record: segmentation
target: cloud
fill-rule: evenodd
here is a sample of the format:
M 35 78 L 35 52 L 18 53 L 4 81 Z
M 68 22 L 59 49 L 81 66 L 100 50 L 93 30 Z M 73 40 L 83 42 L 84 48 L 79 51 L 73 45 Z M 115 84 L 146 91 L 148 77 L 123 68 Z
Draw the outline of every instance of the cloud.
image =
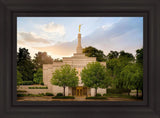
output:
M 61 35 L 65 35 L 65 30 L 64 26 L 59 24 L 55 24 L 54 22 L 50 22 L 50 23 L 42 25 L 39 27 L 44 31 L 50 33 L 57 33 Z
M 33 47 L 36 49 L 41 51 L 45 51 L 51 54 L 53 58 L 58 57 L 63 57 L 72 56 L 76 51 L 77 42 L 75 41 L 71 41 L 73 42 L 64 42 L 62 43 L 60 42 L 54 45 L 43 47 Z
M 18 32 L 18 36 L 17 34 L 18 39 L 18 43 L 19 45 L 32 44 L 30 45 L 35 44 L 37 45 L 38 44 L 50 44 L 50 42 L 46 39 L 40 37 L 36 34 L 32 32 Z
M 102 28 L 97 29 L 92 33 L 90 35 L 83 37 L 83 33 L 82 36 L 82 44 L 83 48 L 88 46 L 92 46 L 97 48 L 103 50 L 105 54 L 107 54 L 111 51 L 109 50 L 115 50 L 119 51 L 124 50 L 131 53 L 135 54 L 136 49 L 141 48 L 142 48 L 143 44 L 143 23 L 138 21 L 137 19 L 127 18 L 122 18 L 122 19 L 108 27 L 100 27 Z M 72 54 L 76 52 L 77 40 L 76 38 L 75 40 L 71 42 L 67 42 L 63 43 L 63 42 L 50 46 L 42 47 L 34 47 L 39 50 L 48 52 L 54 56 L 58 56 L 62 57 L 67 56 L 71 56 Z

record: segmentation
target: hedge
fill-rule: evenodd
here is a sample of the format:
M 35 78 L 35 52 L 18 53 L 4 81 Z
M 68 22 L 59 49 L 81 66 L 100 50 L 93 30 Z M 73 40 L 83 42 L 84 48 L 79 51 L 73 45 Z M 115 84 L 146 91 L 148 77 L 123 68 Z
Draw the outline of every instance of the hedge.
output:
M 54 96 L 56 97 L 52 97 L 52 99 L 75 99 L 75 97 L 73 96 Z
M 101 96 L 101 94 L 97 93 L 96 96 Z
M 27 87 L 30 89 L 48 89 L 48 87 Z
M 121 94 L 129 91 L 126 89 L 107 89 L 107 94 Z
M 17 98 L 18 97 L 30 96 L 33 97 L 41 97 L 46 95 L 43 93 L 40 94 L 17 94 Z
M 46 96 L 54 96 L 54 94 L 52 93 L 46 93 Z
M 57 93 L 56 97 L 57 96 L 63 96 L 63 94 L 61 93 Z

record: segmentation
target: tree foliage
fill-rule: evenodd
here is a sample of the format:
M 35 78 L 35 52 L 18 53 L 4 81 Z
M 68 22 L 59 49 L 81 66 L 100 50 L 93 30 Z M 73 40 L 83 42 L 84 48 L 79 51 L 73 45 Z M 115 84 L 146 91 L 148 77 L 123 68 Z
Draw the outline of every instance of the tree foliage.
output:
M 111 71 L 111 75 L 113 78 L 113 83 L 112 85 L 117 88 L 123 88 L 123 82 L 121 77 L 120 74 L 124 67 L 128 65 L 129 64 L 134 62 L 134 57 L 131 53 L 123 52 L 125 51 L 120 51 L 119 54 L 118 58 L 112 58 L 108 60 L 107 59 L 106 65 L 107 67 L 108 68 L 106 69 Z
M 119 52 L 115 51 L 110 51 L 110 52 L 107 56 L 108 61 L 109 59 L 118 58 L 119 54 Z
M 49 57 L 46 52 L 39 52 L 35 54 L 33 61 L 35 65 L 36 70 L 39 70 L 37 69 L 42 68 L 43 64 L 52 64 L 53 62 L 53 60 L 50 55 Z
M 43 83 L 43 72 L 41 68 L 39 68 L 35 74 L 34 72 L 34 77 L 33 82 L 37 84 L 39 84 Z
M 87 64 L 86 68 L 85 66 L 81 73 L 81 77 L 82 81 L 84 84 L 84 86 L 91 87 L 96 89 L 95 94 L 97 94 L 97 90 L 98 86 L 100 88 L 104 88 L 108 87 L 110 83 L 110 79 L 107 75 L 106 69 L 105 66 L 102 65 L 98 62 L 94 62 Z
M 137 63 L 142 66 L 143 66 L 143 48 L 136 50 L 136 63 Z
M 83 54 L 84 52 L 86 56 L 91 57 L 96 57 L 97 61 L 102 62 L 102 61 L 106 61 L 106 57 L 102 50 L 99 50 L 91 46 L 87 47 L 83 49 Z
M 23 79 L 22 81 L 22 75 L 17 69 L 17 86 L 18 86 L 22 83 Z
M 51 83 L 54 85 L 62 86 L 64 90 L 64 97 L 65 95 L 65 87 L 67 86 L 72 87 L 76 87 L 78 84 L 78 77 L 77 75 L 78 73 L 74 67 L 73 69 L 70 65 L 66 64 L 66 65 L 61 66 L 61 68 L 55 70 L 55 73 L 54 71 L 53 76 L 51 80 Z
M 131 90 L 132 89 L 136 89 L 137 91 L 137 98 L 138 96 L 138 90 L 141 89 L 142 91 L 143 87 L 143 72 L 141 68 L 135 63 L 131 63 L 133 64 L 129 64 L 125 67 L 123 69 L 121 73 L 121 76 L 123 84 L 123 88 L 126 88 Z
M 25 81 L 33 81 L 33 75 L 35 71 L 34 68 L 34 64 L 33 64 L 31 59 L 30 54 L 28 51 L 28 49 L 24 48 L 19 48 L 19 52 L 17 54 L 17 63 L 18 69 L 17 67 L 18 71 L 22 74 L 22 80 Z

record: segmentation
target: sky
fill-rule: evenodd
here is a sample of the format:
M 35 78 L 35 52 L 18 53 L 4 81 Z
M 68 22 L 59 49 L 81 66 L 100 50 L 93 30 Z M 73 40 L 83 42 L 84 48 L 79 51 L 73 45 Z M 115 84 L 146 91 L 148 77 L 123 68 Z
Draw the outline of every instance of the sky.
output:
M 81 40 L 83 48 L 90 46 L 92 46 L 98 49 L 103 51 L 107 55 L 111 51 L 120 51 L 125 50 L 123 51 L 131 53 L 134 55 L 136 54 L 136 50 L 143 47 L 143 17 L 17 17 L 17 52 L 19 48 L 27 48 L 29 51 L 32 58 L 36 55 L 34 54 L 40 51 L 45 52 L 49 55 L 54 59 L 56 58 L 69 57 L 74 55 L 72 54 L 76 52 L 77 41 L 77 37 L 79 32 L 79 24 L 82 24 L 81 29 L 81 35 L 82 39 Z

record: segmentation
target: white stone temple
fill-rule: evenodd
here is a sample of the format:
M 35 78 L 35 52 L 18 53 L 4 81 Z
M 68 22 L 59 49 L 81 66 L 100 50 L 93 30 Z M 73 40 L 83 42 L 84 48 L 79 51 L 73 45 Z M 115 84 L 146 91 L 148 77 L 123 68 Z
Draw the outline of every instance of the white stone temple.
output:
M 63 65 L 68 64 L 75 68 L 78 72 L 79 82 L 77 87 L 66 87 L 65 91 L 65 95 L 68 96 L 95 96 L 95 89 L 93 88 L 84 87 L 82 82 L 80 74 L 83 68 L 90 62 L 94 62 L 96 61 L 96 57 L 90 57 L 84 56 L 86 55 L 82 52 L 81 39 L 81 35 L 80 30 L 79 28 L 78 39 L 78 44 L 76 49 L 76 53 L 74 53 L 72 57 L 63 57 L 63 61 L 61 62 L 53 62 L 53 64 L 44 64 L 43 67 L 43 79 L 44 85 L 48 87 L 48 92 L 50 92 L 54 94 L 55 96 L 58 93 L 63 93 L 63 87 L 58 86 L 56 85 L 52 85 L 50 81 L 52 77 L 52 73 L 58 68 L 59 68 Z M 97 93 L 100 93 L 102 96 L 105 92 L 106 94 L 106 89 L 97 88 Z M 100 63 L 106 66 L 106 62 L 102 62 Z

